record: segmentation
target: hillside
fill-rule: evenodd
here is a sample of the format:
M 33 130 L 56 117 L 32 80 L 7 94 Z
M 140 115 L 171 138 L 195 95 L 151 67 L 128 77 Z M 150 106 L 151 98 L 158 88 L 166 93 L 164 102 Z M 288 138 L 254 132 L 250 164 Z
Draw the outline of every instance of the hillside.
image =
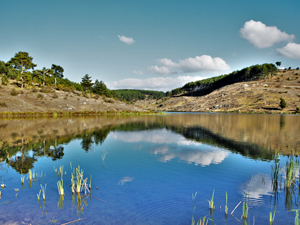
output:
M 52 88 L 40 88 L 36 87 L 25 88 L 21 89 L 12 84 L 5 86 L 0 86 L 0 113 L 7 112 L 68 112 L 99 111 L 103 112 L 112 111 L 121 112 L 126 111 L 130 112 L 135 111 L 143 111 L 143 109 L 137 106 L 133 106 L 115 99 L 95 94 L 86 94 L 80 91 L 72 90 L 66 91 L 56 90 Z
M 297 107 L 300 107 L 300 70 L 279 70 L 273 77 L 252 81 L 234 83 L 215 90 L 203 96 L 182 96 L 166 98 L 163 100 L 158 101 L 154 100 L 148 101 L 139 101 L 134 104 L 150 110 L 167 111 L 208 112 L 231 112 L 264 113 L 295 113 Z M 280 106 L 280 98 L 284 98 L 287 104 L 287 107 L 283 109 Z

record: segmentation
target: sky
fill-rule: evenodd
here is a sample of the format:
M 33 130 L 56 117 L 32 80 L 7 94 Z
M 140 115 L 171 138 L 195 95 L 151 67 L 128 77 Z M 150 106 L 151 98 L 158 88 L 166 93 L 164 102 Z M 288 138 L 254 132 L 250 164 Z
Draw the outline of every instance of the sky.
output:
M 0 0 L 0 60 L 7 62 L 19 51 L 27 51 L 37 65 L 36 69 L 50 68 L 52 64 L 61 65 L 64 69 L 64 76 L 72 81 L 79 82 L 85 74 L 89 74 L 93 80 L 102 80 L 111 89 L 128 88 L 167 91 L 183 86 L 187 82 L 199 80 L 227 73 L 257 64 L 281 62 L 281 66 L 295 68 L 300 66 L 300 25 L 299 0 L 253 0 L 249 1 L 233 0 L 228 1 L 220 0 L 179 0 L 84 0 L 53 0 L 49 1 L 29 0 L 12 0 L 8 1 Z

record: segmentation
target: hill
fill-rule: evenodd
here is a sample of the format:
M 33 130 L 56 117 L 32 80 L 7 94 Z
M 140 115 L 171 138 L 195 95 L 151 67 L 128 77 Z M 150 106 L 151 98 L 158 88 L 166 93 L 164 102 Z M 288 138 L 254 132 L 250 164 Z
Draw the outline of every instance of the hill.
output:
M 9 84 L 6 86 L 0 86 L 0 114 L 7 112 L 11 113 L 34 112 L 42 113 L 45 112 L 75 112 L 92 111 L 105 112 L 109 111 L 122 112 L 126 111 L 130 112 L 139 111 L 144 111 L 142 107 L 130 105 L 118 100 L 101 95 L 73 90 L 63 91 L 52 88 L 26 87 L 22 88 L 17 88 L 15 84 Z
M 164 92 L 158 91 L 143 90 L 129 89 L 117 89 L 119 90 L 114 90 L 115 96 L 120 100 L 125 100 L 128 102 L 139 100 L 150 99 L 160 99 L 166 96 Z
M 210 93 L 200 95 L 197 91 L 186 92 L 182 95 L 165 98 L 159 101 L 153 100 L 145 102 L 146 101 L 139 101 L 134 104 L 150 110 L 164 111 L 189 112 L 235 112 L 258 113 L 296 113 L 297 107 L 300 108 L 300 73 L 299 69 L 284 69 L 286 70 L 281 70 L 271 75 L 265 75 L 262 79 L 239 82 L 228 85 L 225 85 L 217 89 L 208 92 Z M 287 102 L 287 107 L 282 109 L 280 106 L 281 97 Z

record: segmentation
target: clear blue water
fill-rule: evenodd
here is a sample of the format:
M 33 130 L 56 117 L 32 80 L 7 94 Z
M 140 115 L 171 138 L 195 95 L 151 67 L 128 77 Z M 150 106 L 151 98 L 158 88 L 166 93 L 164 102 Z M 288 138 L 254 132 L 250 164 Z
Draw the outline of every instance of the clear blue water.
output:
M 229 214 L 240 201 L 247 201 L 249 205 L 249 214 L 247 220 L 243 223 L 254 224 L 269 224 L 269 211 L 277 207 L 274 224 L 293 224 L 296 212 L 291 209 L 297 209 L 299 202 L 298 195 L 299 190 L 292 194 L 292 201 L 291 208 L 287 207 L 288 195 L 283 187 L 279 192 L 279 196 L 276 201 L 272 189 L 272 181 L 271 174 L 274 154 L 270 153 L 272 159 L 264 158 L 250 157 L 236 151 L 237 147 L 231 149 L 224 144 L 220 144 L 220 140 L 214 139 L 215 143 L 204 143 L 195 138 L 199 132 L 196 128 L 188 132 L 178 132 L 179 128 L 171 129 L 162 122 L 159 125 L 144 129 L 140 121 L 137 126 L 134 122 L 110 130 L 102 143 L 96 144 L 96 137 L 92 133 L 71 139 L 67 144 L 60 144 L 64 154 L 60 159 L 53 160 L 53 157 L 36 155 L 36 148 L 23 153 L 30 158 L 35 155 L 34 169 L 39 175 L 38 179 L 30 184 L 27 180 L 22 188 L 20 179 L 21 175 L 5 161 L 2 162 L 1 178 L 6 187 L 2 192 L 0 203 L 0 224 L 62 224 L 81 218 L 75 224 L 191 224 L 192 216 L 197 220 L 205 216 L 210 218 L 208 224 L 241 224 L 242 204 L 234 211 L 233 216 Z M 81 202 L 70 192 L 71 174 L 70 161 L 75 168 L 78 164 L 84 171 L 84 178 L 92 178 L 92 190 L 88 196 L 80 195 Z M 63 205 L 59 205 L 59 199 L 56 182 L 60 179 L 53 169 L 63 165 L 67 174 L 64 178 L 65 195 Z M 37 195 L 40 189 L 40 184 L 47 184 L 45 202 L 37 200 Z M 211 214 L 207 204 L 215 188 L 214 199 L 215 208 Z M 229 216 L 225 217 L 224 211 L 226 191 L 228 195 Z M 19 150 L 16 155 L 10 156 L 9 161 L 16 161 L 17 156 L 23 157 Z M 280 156 L 280 165 L 284 166 L 289 157 Z M 88 149 L 84 150 L 82 145 L 88 142 Z M 196 198 L 192 201 L 192 194 L 197 193 Z M 194 134 L 193 139 L 187 133 Z M 104 162 L 103 156 L 107 151 Z M 248 146 L 241 145 L 241 149 Z M 21 190 L 16 193 L 15 188 Z M 54 150 L 54 145 L 49 148 Z

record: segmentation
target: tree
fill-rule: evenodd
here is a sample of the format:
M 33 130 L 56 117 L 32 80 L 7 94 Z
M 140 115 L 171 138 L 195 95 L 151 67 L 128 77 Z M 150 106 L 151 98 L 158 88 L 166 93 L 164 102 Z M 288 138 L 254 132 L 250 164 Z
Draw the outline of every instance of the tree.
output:
M 42 75 L 43 81 L 43 86 L 45 86 L 45 83 L 46 77 L 50 77 L 51 74 L 53 74 L 53 70 L 48 68 L 48 69 L 44 67 L 43 68 L 42 70 L 37 70 L 37 71 L 40 75 L 41 77 Z
M 53 75 L 55 78 L 55 87 L 56 85 L 56 79 L 57 77 L 62 78 L 65 76 L 63 74 L 64 70 L 61 66 L 53 64 L 52 65 L 51 69 L 53 70 Z
M 103 95 L 108 97 L 112 97 L 112 95 L 110 91 L 107 87 L 103 81 L 100 81 L 100 82 L 97 80 L 96 80 L 94 85 L 93 88 L 93 93 L 100 94 L 98 95 Z
M 281 62 L 277 62 L 275 63 L 277 67 L 281 66 Z
M 21 52 L 16 53 L 14 57 L 7 63 L 20 71 L 20 76 L 21 84 L 21 88 L 23 88 L 23 73 L 30 69 L 34 69 L 37 65 L 32 62 L 33 58 L 29 56 L 30 55 L 26 52 Z
M 287 107 L 287 104 L 284 98 L 280 98 L 280 107 L 283 109 Z
M 90 90 L 93 85 L 93 83 L 90 76 L 87 74 L 82 78 L 81 86 L 82 85 L 84 90 L 87 91 L 85 90 Z

